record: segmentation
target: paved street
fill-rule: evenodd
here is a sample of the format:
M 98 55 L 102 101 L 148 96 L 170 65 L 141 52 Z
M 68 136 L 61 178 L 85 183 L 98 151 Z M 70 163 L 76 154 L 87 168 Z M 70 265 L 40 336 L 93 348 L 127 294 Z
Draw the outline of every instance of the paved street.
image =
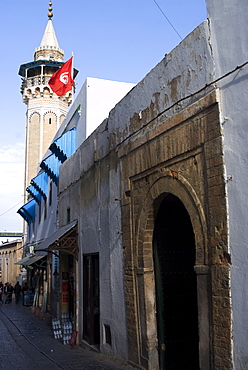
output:
M 0 368 L 8 370 L 15 369 L 44 369 L 48 370 L 53 369 L 69 369 L 92 370 L 134 370 L 134 368 L 118 360 L 106 357 L 92 350 L 78 346 L 71 347 L 70 345 L 63 345 L 61 339 L 54 339 L 53 334 L 52 327 L 46 325 L 46 323 L 33 315 L 30 307 L 25 307 L 20 304 L 16 305 L 14 302 L 10 304 L 0 304 L 0 328 L 1 332 L 0 341 Z

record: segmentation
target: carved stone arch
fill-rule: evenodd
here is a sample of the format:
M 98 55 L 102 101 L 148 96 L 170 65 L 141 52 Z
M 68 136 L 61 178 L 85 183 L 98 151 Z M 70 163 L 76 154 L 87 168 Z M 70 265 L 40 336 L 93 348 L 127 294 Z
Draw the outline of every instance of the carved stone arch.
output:
M 30 99 L 32 96 L 32 91 L 29 87 L 29 89 L 26 89 L 25 92 L 25 98 Z
M 50 89 L 48 87 L 44 87 L 43 91 L 43 95 L 46 96 L 50 95 L 51 93 Z
M 29 117 L 29 123 L 35 123 L 33 122 L 38 123 L 40 124 L 40 122 L 41 116 L 39 112 L 35 111 L 31 113 Z
M 71 93 L 69 93 L 68 98 L 68 105 L 70 105 L 72 103 L 73 99 L 73 94 Z
M 63 122 L 66 116 L 65 114 L 61 114 L 59 118 L 59 124 L 60 126 Z
M 43 121 L 44 123 L 47 117 L 53 117 L 53 118 L 56 124 L 58 119 L 58 118 L 55 112 L 51 110 L 47 111 L 43 114 Z
M 57 131 L 57 126 L 58 118 L 56 114 L 51 110 L 47 111 L 46 111 L 43 116 L 43 138 L 42 142 L 43 142 L 42 152 L 45 153 L 47 149 L 50 145 Z
M 40 90 L 39 86 L 38 88 L 37 86 L 35 89 L 35 95 L 36 97 L 40 97 L 40 92 L 41 94 Z
M 196 256 L 195 268 L 197 275 L 198 312 L 199 332 L 200 341 L 199 345 L 200 363 L 205 365 L 210 363 L 210 345 L 209 334 L 210 330 L 209 315 L 209 284 L 207 234 L 207 224 L 203 206 L 200 201 L 194 189 L 184 177 L 177 174 L 175 177 L 171 171 L 164 173 L 161 170 L 151 182 L 139 210 L 135 215 L 136 225 L 134 232 L 135 240 L 133 247 L 133 260 L 135 265 L 136 275 L 137 302 L 140 333 L 140 362 L 148 369 L 159 369 L 157 330 L 153 330 L 157 327 L 156 312 L 156 292 L 153 259 L 153 235 L 156 215 L 156 211 L 164 198 L 167 194 L 171 194 L 177 197 L 184 205 L 189 215 L 195 236 Z
M 207 245 L 207 224 L 204 209 L 195 190 L 191 185 L 182 175 L 178 174 L 176 179 L 174 178 L 172 173 L 169 171 L 167 175 L 163 175 L 155 180 L 148 190 L 140 209 L 138 220 L 136 235 L 137 238 L 136 245 L 143 245 L 145 240 L 151 242 L 153 241 L 148 238 L 147 232 L 149 234 L 151 222 L 154 226 L 154 215 L 152 218 L 152 213 L 154 213 L 154 201 L 164 194 L 172 194 L 179 198 L 184 205 L 190 217 L 195 235 L 196 249 L 196 265 L 203 265 L 208 264 L 209 256 Z

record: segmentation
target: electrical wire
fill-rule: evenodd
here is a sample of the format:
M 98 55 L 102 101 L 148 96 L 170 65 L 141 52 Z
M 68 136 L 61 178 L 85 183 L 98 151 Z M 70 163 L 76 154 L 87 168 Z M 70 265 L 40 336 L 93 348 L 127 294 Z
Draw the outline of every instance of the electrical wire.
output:
M 182 41 L 182 38 L 178 31 L 176 29 L 168 18 L 165 14 L 164 12 L 156 1 L 157 0 L 153 0 L 156 5 L 163 15 L 174 30 Z
M 208 83 L 204 86 L 198 90 L 184 97 L 183 97 L 171 105 L 169 106 L 159 113 L 149 121 L 147 122 L 141 127 L 137 129 L 126 137 L 127 138 L 124 138 L 122 142 L 117 144 L 116 147 L 117 149 L 121 144 L 122 146 L 124 142 L 128 140 L 140 130 L 145 128 L 146 127 L 151 123 L 157 119 L 166 112 L 176 106 L 180 103 L 189 99 L 197 95 L 209 87 L 224 79 L 232 74 L 248 65 L 248 60 L 241 65 L 236 66 L 236 67 L 225 74 Z
M 13 209 L 17 206 L 21 204 L 22 202 L 23 204 L 23 199 L 22 201 L 18 203 L 6 211 L 4 213 L 0 214 L 0 217 L 4 215 Z

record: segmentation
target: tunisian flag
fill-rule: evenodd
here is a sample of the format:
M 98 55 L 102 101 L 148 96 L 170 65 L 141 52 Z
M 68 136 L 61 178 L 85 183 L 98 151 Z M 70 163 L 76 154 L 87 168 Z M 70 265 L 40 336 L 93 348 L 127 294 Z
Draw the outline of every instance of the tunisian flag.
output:
M 48 84 L 51 88 L 58 96 L 62 96 L 67 92 L 71 90 L 74 85 L 74 82 L 72 72 L 72 63 L 73 57 L 70 58 L 70 59 L 63 64 L 61 68 L 60 68 L 53 74 L 48 83 Z

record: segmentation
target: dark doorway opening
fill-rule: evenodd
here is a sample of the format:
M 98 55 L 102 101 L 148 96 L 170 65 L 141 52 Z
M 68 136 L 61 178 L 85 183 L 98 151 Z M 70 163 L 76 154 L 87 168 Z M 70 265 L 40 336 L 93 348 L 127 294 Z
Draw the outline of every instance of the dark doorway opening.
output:
M 83 269 L 84 267 L 83 276 L 83 337 L 89 344 L 94 345 L 99 345 L 100 341 L 99 302 L 99 254 L 90 254 L 88 255 L 84 255 L 83 260 Z
M 194 234 L 190 218 L 188 213 L 182 202 L 176 197 L 170 194 L 165 196 L 159 206 L 155 221 L 153 241 L 157 306 L 157 319 L 159 350 L 160 366 L 161 370 L 199 370 L 199 346 L 198 323 L 197 292 L 196 274 L 194 270 L 195 258 L 195 243 Z

